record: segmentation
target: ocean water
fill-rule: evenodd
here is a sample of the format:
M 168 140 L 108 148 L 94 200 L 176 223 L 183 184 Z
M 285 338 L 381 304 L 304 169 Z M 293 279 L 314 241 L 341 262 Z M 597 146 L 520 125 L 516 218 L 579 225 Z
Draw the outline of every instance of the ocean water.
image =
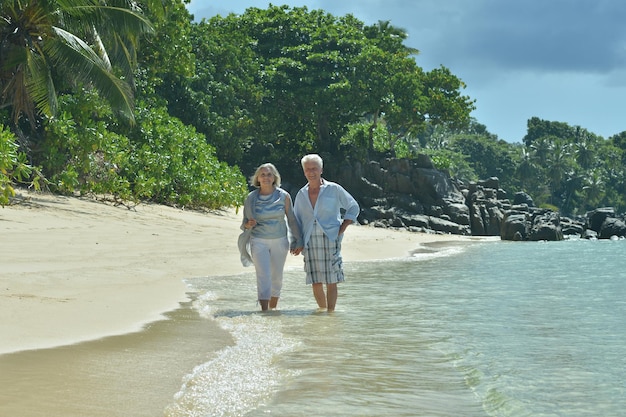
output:
M 340 285 L 336 313 L 319 313 L 301 270 L 287 270 L 278 312 L 261 313 L 255 302 L 256 291 L 253 270 L 248 274 L 202 278 L 188 281 L 195 295 L 193 304 L 204 320 L 215 320 L 232 335 L 235 342 L 204 363 L 199 363 L 182 381 L 181 388 L 165 411 L 165 416 L 455 416 L 568 416 L 623 416 L 626 403 L 626 240 L 574 240 L 558 242 L 513 242 L 487 241 L 446 247 L 436 251 L 422 251 L 409 258 L 375 262 L 345 262 L 346 282 Z

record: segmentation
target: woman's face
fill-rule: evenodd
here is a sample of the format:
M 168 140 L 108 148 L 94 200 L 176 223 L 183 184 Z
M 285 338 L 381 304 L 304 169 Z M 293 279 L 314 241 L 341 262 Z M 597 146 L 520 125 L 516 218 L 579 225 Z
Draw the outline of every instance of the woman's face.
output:
M 303 164 L 303 168 L 304 174 L 307 179 L 309 184 L 319 184 L 322 172 L 322 168 L 316 163 L 312 161 L 308 161 Z
M 257 177 L 259 182 L 262 187 L 265 186 L 272 186 L 274 183 L 275 178 L 269 168 L 262 168 L 259 172 Z

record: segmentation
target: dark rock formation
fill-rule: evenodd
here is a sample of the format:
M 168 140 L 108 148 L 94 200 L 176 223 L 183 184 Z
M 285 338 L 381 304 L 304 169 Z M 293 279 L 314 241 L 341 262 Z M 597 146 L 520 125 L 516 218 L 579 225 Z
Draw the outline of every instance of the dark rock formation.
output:
M 428 156 L 421 155 L 415 160 L 390 158 L 379 162 L 373 161 L 366 164 L 347 162 L 336 170 L 334 177 L 357 198 L 362 208 L 359 220 L 362 224 L 372 224 L 379 227 L 403 228 L 412 231 L 481 236 L 500 236 L 502 240 L 523 241 L 556 241 L 574 236 L 600 239 L 626 236 L 626 222 L 616 216 L 613 208 L 600 208 L 588 213 L 585 220 L 577 220 L 562 216 L 557 212 L 536 207 L 531 197 L 525 192 L 516 192 L 510 201 L 505 190 L 501 190 L 498 178 L 493 177 L 466 185 L 452 178 L 445 172 L 435 169 Z
M 469 209 L 471 231 L 472 235 L 481 236 L 499 236 L 505 211 L 511 206 L 506 198 L 506 193 L 499 188 L 499 180 L 494 177 L 490 179 L 476 183 L 471 183 L 465 193 L 466 197 L 465 203 Z
M 563 235 L 560 224 L 561 220 L 559 213 L 547 209 L 534 212 L 531 218 L 531 227 L 528 240 L 533 241 L 541 241 L 545 240 L 550 241 L 558 241 L 563 240 Z
M 599 208 L 587 213 L 587 228 L 595 232 L 597 237 L 601 239 L 609 239 L 614 236 L 621 237 L 626 237 L 626 224 L 623 219 L 621 219 L 616 216 L 614 208 L 610 207 L 606 207 L 604 208 Z
M 366 224 L 373 223 L 377 226 L 406 228 L 410 230 L 469 235 L 471 231 L 469 225 L 469 210 L 464 203 L 465 199 L 455 182 L 445 173 L 434 168 L 429 158 L 424 155 L 416 160 L 400 159 L 386 159 L 380 162 L 371 162 L 367 164 L 356 163 L 344 166 L 340 171 L 338 179 L 344 187 L 352 192 L 363 207 L 359 221 Z
M 527 212 L 510 210 L 506 213 L 504 218 L 500 236 L 502 240 L 522 241 L 527 240 L 529 233 L 530 216 Z
M 574 236 L 578 236 L 582 237 L 586 229 L 585 228 L 584 223 L 571 219 L 567 217 L 561 217 L 561 230 L 564 237 Z

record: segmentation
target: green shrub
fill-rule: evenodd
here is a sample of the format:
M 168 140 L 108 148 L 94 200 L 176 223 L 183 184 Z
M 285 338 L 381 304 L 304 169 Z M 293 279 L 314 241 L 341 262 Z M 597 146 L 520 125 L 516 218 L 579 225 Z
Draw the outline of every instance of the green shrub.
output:
M 229 166 L 225 163 L 218 161 L 213 147 L 207 143 L 204 136 L 196 132 L 193 127 L 185 125 L 179 120 L 170 116 L 164 108 L 147 108 L 138 111 L 136 116 L 137 126 L 130 135 L 132 150 L 130 161 L 123 173 L 128 179 L 138 196 L 160 203 L 197 208 L 216 208 L 241 205 L 247 191 L 246 181 L 238 168 Z
M 15 191 L 13 187 L 16 183 L 23 183 L 29 179 L 32 172 L 32 168 L 27 162 L 27 158 L 25 154 L 18 151 L 18 147 L 15 136 L 4 125 L 0 124 L 0 206 L 4 206 L 10 203 L 10 198 L 15 195 Z M 38 186 L 38 181 L 32 181 L 32 185 Z
M 115 125 L 111 112 L 94 93 L 84 91 L 80 94 L 60 98 L 61 111 L 58 117 L 47 122 L 42 164 L 50 180 L 54 191 L 67 194 L 94 194 L 112 197 L 116 200 L 135 201 L 148 201 L 182 207 L 211 209 L 241 205 L 247 191 L 245 179 L 237 167 L 231 167 L 217 160 L 213 147 L 206 143 L 205 137 L 175 118 L 170 116 L 164 108 L 146 106 L 137 110 L 135 126 L 129 131 Z
M 134 199 L 130 186 L 119 173 L 122 166 L 128 164 L 129 154 L 129 139 L 110 130 L 111 112 L 93 92 L 83 91 L 82 94 L 62 96 L 60 100 L 61 111 L 58 117 L 47 121 L 42 164 L 51 184 L 53 191 L 65 194 L 100 194 L 113 196 L 117 199 L 128 200 Z

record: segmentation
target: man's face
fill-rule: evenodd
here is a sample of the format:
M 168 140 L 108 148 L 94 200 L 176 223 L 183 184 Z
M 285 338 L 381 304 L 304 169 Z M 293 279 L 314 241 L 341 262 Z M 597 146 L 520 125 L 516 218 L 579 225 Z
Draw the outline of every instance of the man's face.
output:
M 304 174 L 307 179 L 309 183 L 319 181 L 322 173 L 322 170 L 320 166 L 314 162 L 309 161 L 304 164 L 303 167 Z

